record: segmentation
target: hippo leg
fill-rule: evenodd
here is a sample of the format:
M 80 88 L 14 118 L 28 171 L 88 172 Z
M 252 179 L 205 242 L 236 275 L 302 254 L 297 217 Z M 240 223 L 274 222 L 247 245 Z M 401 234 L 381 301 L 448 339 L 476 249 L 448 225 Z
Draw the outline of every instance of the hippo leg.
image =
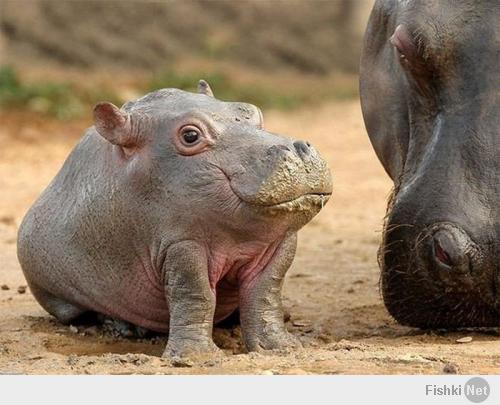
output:
M 60 298 L 55 296 L 44 289 L 30 282 L 30 289 L 37 300 L 47 312 L 54 316 L 63 324 L 68 324 L 76 320 L 88 312 L 88 310 L 78 307 Z
M 243 282 L 240 288 L 240 315 L 243 339 L 248 351 L 258 351 L 301 347 L 300 341 L 286 330 L 284 319 L 284 311 L 282 307 L 281 294 L 283 279 L 293 260 L 296 248 L 296 233 L 286 239 L 278 249 L 272 262 L 255 278 Z
M 195 242 L 184 241 L 171 246 L 168 250 L 164 264 L 166 297 L 170 311 L 169 334 L 167 346 L 164 353 L 164 357 L 182 357 L 194 354 L 219 352 L 220 350 L 213 341 L 212 334 L 216 300 L 214 291 L 210 288 L 205 250 Z

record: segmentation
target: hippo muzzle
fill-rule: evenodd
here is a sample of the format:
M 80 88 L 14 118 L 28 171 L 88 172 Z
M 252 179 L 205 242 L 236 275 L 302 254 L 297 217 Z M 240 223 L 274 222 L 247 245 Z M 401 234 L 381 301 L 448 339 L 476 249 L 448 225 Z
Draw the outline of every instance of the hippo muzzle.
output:
M 330 172 L 326 163 L 321 157 L 314 147 L 307 142 L 300 141 L 284 140 L 267 148 L 260 158 L 256 156 L 246 167 L 229 176 L 232 190 L 244 203 L 250 206 L 263 215 L 294 215 L 298 216 L 296 226 L 301 226 L 310 220 L 324 205 L 328 200 L 332 191 L 332 181 Z

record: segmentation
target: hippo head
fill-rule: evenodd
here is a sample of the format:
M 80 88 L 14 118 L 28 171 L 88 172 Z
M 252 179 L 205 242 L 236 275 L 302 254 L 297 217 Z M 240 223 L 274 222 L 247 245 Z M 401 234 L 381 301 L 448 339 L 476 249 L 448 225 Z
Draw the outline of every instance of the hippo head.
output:
M 463 327 L 500 325 L 500 26 L 500 3 L 496 0 L 475 1 L 378 1 L 372 13 L 366 34 L 361 67 L 361 94 L 365 123 L 376 153 L 396 185 L 388 207 L 383 241 L 379 253 L 383 299 L 390 313 L 401 323 L 421 327 Z
M 132 192 L 144 195 L 144 204 L 156 203 L 152 210 L 156 217 L 169 217 L 169 222 L 177 224 L 176 229 L 208 237 L 231 234 L 236 240 L 246 238 L 273 239 L 300 228 L 319 212 L 330 196 L 332 189 L 331 176 L 326 163 L 308 142 L 295 141 L 264 130 L 262 112 L 252 104 L 217 101 L 206 81 L 200 81 L 198 94 L 175 89 L 162 89 L 126 104 L 120 109 L 109 103 L 100 103 L 94 108 L 95 128 L 99 134 L 113 144 L 120 161 L 126 165 L 127 182 L 137 188 Z

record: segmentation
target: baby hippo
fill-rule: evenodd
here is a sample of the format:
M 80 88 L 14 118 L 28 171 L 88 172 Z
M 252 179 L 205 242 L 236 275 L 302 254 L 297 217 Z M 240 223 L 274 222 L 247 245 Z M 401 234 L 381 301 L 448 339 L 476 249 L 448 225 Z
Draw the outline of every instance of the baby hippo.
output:
M 94 110 L 94 123 L 71 153 L 58 174 L 24 218 L 18 237 L 18 257 L 32 293 L 44 309 L 64 323 L 74 322 L 85 313 L 96 313 L 170 335 L 164 356 L 186 356 L 219 351 L 212 339 L 212 326 L 239 309 L 243 341 L 250 352 L 301 346 L 300 342 L 285 329 L 281 299 L 282 281 L 295 255 L 297 231 L 314 217 L 327 201 L 332 191 L 331 176 L 326 163 L 309 143 L 291 140 L 264 130 L 261 111 L 254 105 L 216 100 L 206 82 L 200 81 L 197 94 L 176 89 L 164 89 L 153 92 L 120 108 L 105 102 L 97 104 Z

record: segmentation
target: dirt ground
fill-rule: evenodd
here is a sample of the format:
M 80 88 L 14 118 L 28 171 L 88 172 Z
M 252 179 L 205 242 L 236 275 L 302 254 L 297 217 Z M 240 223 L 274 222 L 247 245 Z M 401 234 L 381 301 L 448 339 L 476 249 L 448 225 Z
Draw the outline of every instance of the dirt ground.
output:
M 16 231 L 24 213 L 55 174 L 89 121 L 59 123 L 20 113 L 1 116 L 0 134 L 0 285 L 5 285 L 0 291 L 0 373 L 73 374 L 341 374 L 499 373 L 500 369 L 500 330 L 492 330 L 448 332 L 444 331 L 422 331 L 397 325 L 385 311 L 378 288 L 379 272 L 376 260 L 386 202 L 392 186 L 375 157 L 366 137 L 357 101 L 332 104 L 291 113 L 273 112 L 266 114 L 266 128 L 311 140 L 331 164 L 335 187 L 333 197 L 323 211 L 299 233 L 299 250 L 285 285 L 284 302 L 291 315 L 287 327 L 304 343 L 304 349 L 288 353 L 246 354 L 241 346 L 239 327 L 227 329 L 215 328 L 214 340 L 226 353 L 226 357 L 196 362 L 180 362 L 174 364 L 160 357 L 167 338 L 135 339 L 115 338 L 101 327 L 62 326 L 42 310 L 28 290 L 23 293 L 24 279 L 16 257 Z M 468 344 L 456 341 L 466 337 L 473 338 Z

